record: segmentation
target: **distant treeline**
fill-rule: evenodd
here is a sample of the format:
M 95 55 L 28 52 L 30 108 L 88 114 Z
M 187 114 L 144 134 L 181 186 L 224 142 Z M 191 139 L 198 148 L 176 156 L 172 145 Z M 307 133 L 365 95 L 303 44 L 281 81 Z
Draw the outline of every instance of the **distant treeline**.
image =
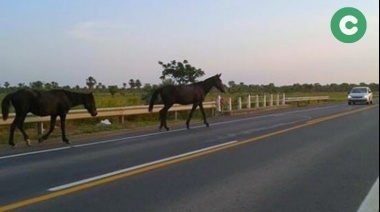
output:
M 239 83 L 238 84 L 233 81 L 229 81 L 225 86 L 229 93 L 244 93 L 248 92 L 257 93 L 274 93 L 315 92 L 349 92 L 352 87 L 359 86 L 369 86 L 373 92 L 379 91 L 379 83 L 372 83 L 368 84 L 366 83 L 354 84 L 344 83 L 338 84 L 334 83 L 323 85 L 318 83 L 310 84 L 301 84 L 297 83 L 292 85 L 277 86 L 273 83 L 265 85 L 259 85 Z M 82 87 L 77 85 L 72 87 L 68 86 L 60 86 L 57 82 L 44 83 L 40 81 L 32 82 L 27 85 L 20 83 L 16 86 L 12 86 L 8 83 L 0 84 L 0 92 L 7 93 L 22 88 L 28 88 L 44 90 L 57 89 L 61 88 L 64 89 L 79 91 L 88 91 L 90 90 L 101 93 L 111 93 L 112 96 L 117 93 L 124 94 L 130 92 L 136 92 L 149 93 L 156 88 L 162 85 L 142 84 L 139 79 L 135 81 L 131 80 L 128 84 L 124 82 L 122 86 L 112 85 L 107 86 L 101 83 L 91 85 L 87 82 L 87 86 Z M 169 84 L 166 80 L 163 84 Z M 138 82 L 137 85 L 133 82 Z
M 372 91 L 379 91 L 379 83 L 372 83 L 368 84 L 364 83 L 356 84 L 343 83 L 339 84 L 334 83 L 330 84 L 322 85 L 318 83 L 310 84 L 301 84 L 297 83 L 292 85 L 276 86 L 272 83 L 265 85 L 246 85 L 243 83 L 236 84 L 233 80 L 228 83 L 228 89 L 230 93 L 248 92 L 261 93 L 288 93 L 301 92 L 305 93 L 314 92 L 349 92 L 352 87 L 359 86 L 369 86 Z

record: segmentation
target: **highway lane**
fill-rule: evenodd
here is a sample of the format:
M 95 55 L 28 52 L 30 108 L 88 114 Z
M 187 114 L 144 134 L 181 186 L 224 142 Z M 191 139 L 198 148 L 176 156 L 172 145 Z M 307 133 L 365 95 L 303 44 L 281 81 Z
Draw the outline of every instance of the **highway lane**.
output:
M 74 192 L 62 197 L 29 206 L 21 209 L 59 209 L 56 205 L 65 205 L 65 210 L 71 208 L 92 209 L 108 208 L 108 210 L 125 209 L 132 211 L 147 211 L 144 209 L 155 209 L 163 211 L 176 211 L 177 207 L 188 209 L 212 209 L 204 203 L 221 201 L 227 204 L 220 204 L 227 212 L 233 209 L 244 210 L 235 207 L 255 208 L 256 206 L 242 200 L 253 198 L 250 200 L 263 199 L 260 194 L 277 197 L 269 191 L 280 189 L 285 191 L 294 189 L 294 196 L 307 197 L 311 195 L 299 195 L 296 188 L 301 190 L 307 187 L 319 189 L 318 180 L 309 182 L 300 181 L 292 182 L 293 178 L 301 178 L 296 173 L 303 173 L 307 176 L 314 172 L 318 175 L 327 175 L 332 173 L 322 171 L 325 167 L 310 169 L 309 165 L 318 165 L 326 161 L 320 155 L 327 152 L 325 156 L 333 158 L 342 148 L 346 139 L 357 145 L 357 149 L 363 148 L 361 135 L 367 133 L 374 139 L 370 144 L 375 145 L 367 151 L 377 151 L 377 154 L 368 154 L 372 157 L 366 169 L 377 172 L 365 175 L 362 183 L 358 187 L 362 189 L 359 197 L 355 197 L 356 202 L 364 200 L 362 193 L 368 192 L 368 185 L 374 182 L 378 175 L 378 106 L 373 109 L 350 115 L 270 137 L 256 143 L 248 144 L 178 164 L 78 192 Z M 232 141 L 240 141 L 299 125 L 315 119 L 346 111 L 366 109 L 367 105 L 350 107 L 343 105 L 333 105 L 324 107 L 310 108 L 244 118 L 223 120 L 213 124 L 211 128 L 195 127 L 191 130 L 176 129 L 170 132 L 134 135 L 114 139 L 110 138 L 105 141 L 93 140 L 89 146 L 78 146 L 74 145 L 67 149 L 28 155 L 22 155 L 3 153 L 0 157 L 0 206 L 51 193 L 48 189 L 122 169 Z M 288 177 L 289 188 L 276 179 L 277 173 Z M 336 156 L 344 164 L 354 163 L 347 154 L 342 154 L 342 159 Z M 247 179 L 253 177 L 254 185 L 239 178 Z M 237 203 L 233 205 L 229 197 L 236 197 Z M 268 189 L 268 193 L 260 193 L 258 188 Z M 296 207 L 299 203 L 291 201 L 287 204 Z M 342 176 L 331 177 L 334 182 Z M 234 192 L 240 193 L 242 203 L 237 196 Z M 316 154 L 315 161 L 308 158 Z M 98 204 L 88 204 L 95 199 Z M 225 158 L 228 153 L 236 156 Z M 371 163 L 372 159 L 377 156 L 377 161 Z M 261 201 L 252 201 L 259 206 Z M 178 198 L 182 201 L 170 201 Z M 349 191 L 351 186 L 345 185 Z M 284 138 L 289 136 L 294 138 L 290 139 Z M 266 209 L 271 209 L 270 203 Z M 344 167 L 344 171 L 351 167 Z M 239 192 L 235 187 L 241 188 Z M 273 210 L 279 206 L 274 205 Z M 307 129 L 311 132 L 303 132 Z M 241 166 L 246 168 L 240 170 Z M 332 192 L 327 190 L 327 194 Z

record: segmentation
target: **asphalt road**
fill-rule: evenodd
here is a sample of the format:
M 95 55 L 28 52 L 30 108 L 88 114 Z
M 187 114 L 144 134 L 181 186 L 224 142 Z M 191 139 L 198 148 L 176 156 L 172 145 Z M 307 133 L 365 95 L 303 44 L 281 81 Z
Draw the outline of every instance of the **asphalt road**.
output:
M 228 117 L 210 120 L 211 127 L 207 128 L 201 125 L 193 125 L 193 129 L 175 128 L 168 132 L 160 132 L 154 129 L 88 139 L 82 142 L 75 142 L 70 146 L 60 144 L 39 146 L 0 151 L 0 211 L 10 210 L 15 211 L 265 211 L 357 211 L 363 204 L 379 175 L 379 109 L 377 101 L 374 106 L 364 105 L 349 106 L 344 104 L 295 109 L 267 114 Z

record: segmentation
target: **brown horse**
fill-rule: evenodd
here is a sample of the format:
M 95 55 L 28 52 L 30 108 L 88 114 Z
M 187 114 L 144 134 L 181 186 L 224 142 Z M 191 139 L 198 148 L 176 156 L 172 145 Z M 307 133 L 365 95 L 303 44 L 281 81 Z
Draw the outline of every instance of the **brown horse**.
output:
M 167 126 L 166 119 L 167 112 L 173 104 L 178 103 L 184 105 L 193 104 L 193 106 L 186 123 L 187 128 L 189 129 L 189 123 L 195 109 L 199 106 L 204 120 L 204 124 L 208 127 L 209 125 L 206 119 L 205 113 L 203 107 L 203 102 L 206 96 L 213 86 L 222 92 L 225 92 L 223 84 L 220 78 L 221 74 L 218 74 L 203 81 L 189 85 L 170 85 L 164 86 L 155 90 L 151 98 L 149 106 L 149 111 L 152 112 L 153 106 L 159 94 L 163 102 L 164 106 L 160 111 L 160 131 L 163 126 L 166 130 L 170 130 Z
M 82 93 L 63 90 L 40 91 L 29 89 L 21 89 L 17 91 L 9 94 L 2 100 L 2 115 L 4 120 L 8 119 L 9 109 L 12 103 L 15 110 L 16 116 L 11 125 L 10 129 L 9 144 L 14 147 L 15 145 L 14 140 L 13 142 L 15 128 L 18 127 L 28 145 L 31 145 L 29 138 L 24 129 L 23 124 L 28 113 L 30 112 L 38 116 L 51 116 L 49 131 L 39 139 L 39 143 L 47 139 L 52 132 L 53 132 L 57 116 L 59 116 L 61 122 L 62 140 L 67 143 L 70 143 L 66 136 L 65 129 L 65 122 L 68 111 L 73 107 L 79 105 L 83 105 L 92 116 L 96 116 L 97 112 L 95 104 L 93 93 Z

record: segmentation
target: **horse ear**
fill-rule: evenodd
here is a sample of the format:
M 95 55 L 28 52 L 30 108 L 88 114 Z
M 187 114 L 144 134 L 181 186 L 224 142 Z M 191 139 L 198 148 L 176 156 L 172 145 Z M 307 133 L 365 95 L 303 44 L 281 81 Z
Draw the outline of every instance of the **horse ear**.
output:
M 218 78 L 219 77 L 223 74 L 217 74 Z

